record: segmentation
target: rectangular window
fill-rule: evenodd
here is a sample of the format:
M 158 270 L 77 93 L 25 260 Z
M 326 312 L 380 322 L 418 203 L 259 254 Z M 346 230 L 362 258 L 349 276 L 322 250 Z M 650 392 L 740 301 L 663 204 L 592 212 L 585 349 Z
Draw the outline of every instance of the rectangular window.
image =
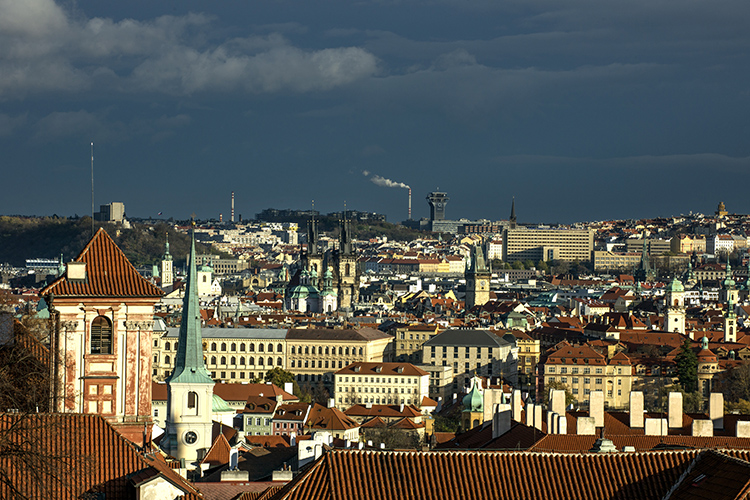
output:
M 571 371 L 574 374 L 578 374 L 579 372 L 578 367 L 573 367 Z
M 602 384 L 602 378 L 596 378 L 595 380 L 595 384 L 600 385 Z
M 560 372 L 561 373 L 567 373 L 567 367 L 561 367 Z
M 584 374 L 590 374 L 590 369 L 589 367 L 585 367 L 584 370 Z
M 584 380 L 584 384 L 590 384 L 590 379 L 589 377 L 585 377 Z
M 578 384 L 579 382 L 579 381 L 578 377 L 573 377 L 572 379 L 572 383 L 574 384 Z
M 548 373 L 555 373 L 555 366 L 548 366 Z
M 602 368 L 596 368 L 595 371 L 596 374 L 601 374 L 603 373 Z

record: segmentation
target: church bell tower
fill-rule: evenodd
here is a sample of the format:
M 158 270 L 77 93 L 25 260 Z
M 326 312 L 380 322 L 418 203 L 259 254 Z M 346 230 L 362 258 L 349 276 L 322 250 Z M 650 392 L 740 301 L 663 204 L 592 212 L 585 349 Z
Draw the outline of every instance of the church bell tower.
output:
M 167 453 L 178 459 L 193 462 L 201 458 L 208 450 L 212 443 L 212 407 L 214 382 L 206 369 L 203 355 L 200 311 L 198 302 L 195 239 L 193 232 L 186 289 L 183 301 L 182 317 L 178 340 L 178 348 L 173 372 L 166 381 L 168 394 L 165 443 L 161 446 Z

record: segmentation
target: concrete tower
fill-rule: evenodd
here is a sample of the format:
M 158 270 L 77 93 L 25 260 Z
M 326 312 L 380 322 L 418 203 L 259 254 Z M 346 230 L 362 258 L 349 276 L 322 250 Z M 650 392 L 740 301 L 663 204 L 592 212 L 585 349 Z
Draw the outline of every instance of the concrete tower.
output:
M 161 447 L 173 457 L 191 462 L 196 461 L 202 453 L 206 452 L 212 444 L 212 421 L 211 417 L 214 383 L 205 367 L 202 344 L 200 311 L 198 299 L 195 242 L 193 233 L 185 295 L 183 301 L 183 308 L 174 370 L 166 381 L 168 394 L 167 404 L 166 431 L 167 435 Z
M 430 192 L 426 198 L 430 206 L 430 221 L 445 220 L 445 209 L 449 198 L 445 192 L 436 192 Z

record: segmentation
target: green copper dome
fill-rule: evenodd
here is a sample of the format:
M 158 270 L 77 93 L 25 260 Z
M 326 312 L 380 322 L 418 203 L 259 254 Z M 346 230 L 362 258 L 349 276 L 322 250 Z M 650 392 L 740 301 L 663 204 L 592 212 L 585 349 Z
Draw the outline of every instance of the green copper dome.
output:
M 675 277 L 669 284 L 667 287 L 666 292 L 684 292 L 685 290 L 683 284 Z
M 471 391 L 463 398 L 462 402 L 464 409 L 463 411 L 476 412 L 483 412 L 483 395 L 480 389 L 481 383 L 481 379 L 474 377 Z

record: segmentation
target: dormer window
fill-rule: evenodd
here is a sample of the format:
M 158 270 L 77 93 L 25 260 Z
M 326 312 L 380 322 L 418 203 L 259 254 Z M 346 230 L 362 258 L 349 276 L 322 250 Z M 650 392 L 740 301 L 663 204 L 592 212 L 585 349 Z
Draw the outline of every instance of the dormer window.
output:
M 109 319 L 103 316 L 98 316 L 92 321 L 91 328 L 91 354 L 112 354 L 112 338 L 113 340 L 112 324 Z

